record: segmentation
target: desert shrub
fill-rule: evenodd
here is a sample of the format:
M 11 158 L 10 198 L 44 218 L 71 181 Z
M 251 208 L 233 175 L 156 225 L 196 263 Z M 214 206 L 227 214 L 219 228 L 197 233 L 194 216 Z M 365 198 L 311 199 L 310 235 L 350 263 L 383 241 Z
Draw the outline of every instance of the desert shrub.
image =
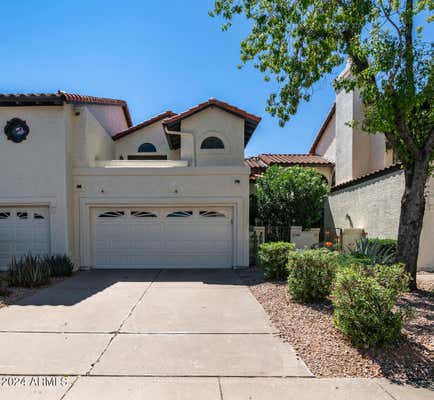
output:
M 325 299 L 331 291 L 337 265 L 337 254 L 327 250 L 319 249 L 317 250 L 306 250 L 289 253 L 287 266 L 288 274 L 288 289 L 289 293 L 294 300 L 311 303 L 321 301 Z
M 382 265 L 370 266 L 355 265 L 339 270 L 336 277 L 335 287 L 333 291 L 334 317 L 334 322 L 338 329 L 346 335 L 356 347 L 378 347 L 392 342 L 400 337 L 404 320 L 411 314 L 406 309 L 394 309 L 399 296 L 406 291 L 409 279 L 402 264 L 396 264 L 387 266 Z
M 8 279 L 11 286 L 30 287 L 35 287 L 48 284 L 50 280 L 50 267 L 42 258 L 29 254 L 17 260 L 13 257 L 9 270 Z
M 385 251 L 385 248 L 386 250 L 394 255 L 397 253 L 397 240 L 391 239 L 390 239 L 368 238 L 369 242 L 373 243 L 377 242 L 378 250 L 381 251 Z
M 44 260 L 49 265 L 50 269 L 51 276 L 56 277 L 65 276 L 69 276 L 72 274 L 74 266 L 72 262 L 67 255 L 59 255 L 46 256 Z
M 392 264 L 395 258 L 395 254 L 396 254 L 390 246 L 380 246 L 380 243 L 378 239 L 373 240 L 366 238 L 361 238 L 355 242 L 354 248 L 349 248 L 347 249 L 350 255 L 351 255 L 362 260 L 367 261 L 372 265 L 381 264 Z
M 264 243 L 260 245 L 258 254 L 260 262 L 260 266 L 264 269 L 264 276 L 268 279 L 282 280 L 286 279 L 288 274 L 286 269 L 286 265 L 288 260 L 288 255 L 295 250 L 295 244 L 284 242 L 270 242 L 268 243 Z

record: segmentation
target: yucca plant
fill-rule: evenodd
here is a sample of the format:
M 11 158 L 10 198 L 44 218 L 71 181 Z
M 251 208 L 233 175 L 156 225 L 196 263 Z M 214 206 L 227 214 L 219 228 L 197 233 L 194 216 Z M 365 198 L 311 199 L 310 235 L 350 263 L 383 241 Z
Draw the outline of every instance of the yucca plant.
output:
M 367 238 L 361 238 L 355 242 L 355 248 L 347 248 L 348 252 L 353 256 L 361 259 L 368 260 L 371 265 L 382 264 L 392 264 L 395 257 L 395 253 L 392 248 L 388 247 L 381 247 L 379 240 L 371 240 Z
M 46 264 L 48 264 L 50 271 L 52 277 L 69 276 L 73 273 L 74 266 L 72 262 L 69 257 L 65 255 L 58 254 L 56 255 L 46 256 L 44 260 Z
M 31 287 L 35 287 L 48 284 L 50 280 L 50 268 L 46 262 L 38 256 L 34 256 L 29 253 L 18 260 L 13 256 L 9 271 L 8 277 L 10 286 Z

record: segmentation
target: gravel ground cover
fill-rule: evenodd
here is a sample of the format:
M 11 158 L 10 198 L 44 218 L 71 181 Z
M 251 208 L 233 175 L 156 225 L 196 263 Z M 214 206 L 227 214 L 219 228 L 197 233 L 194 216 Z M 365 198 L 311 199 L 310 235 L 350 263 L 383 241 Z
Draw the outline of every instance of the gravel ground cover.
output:
M 418 291 L 406 294 L 400 301 L 402 305 L 414 307 L 415 318 L 406 325 L 403 340 L 390 348 L 374 350 L 361 350 L 354 348 L 351 344 L 334 326 L 332 318 L 333 308 L 331 302 L 309 305 L 294 303 L 287 294 L 286 282 L 270 282 L 263 279 L 261 269 L 250 269 L 239 272 L 241 278 L 250 288 L 253 294 L 267 312 L 283 340 L 291 344 L 316 377 L 385 377 L 399 382 L 432 381 L 434 374 L 433 364 L 434 360 L 434 279 L 425 279 L 420 281 Z
M 42 286 L 37 288 L 33 288 L 15 287 L 8 286 L 6 275 L 6 272 L 0 272 L 0 308 L 5 307 L 10 304 L 13 304 L 23 298 L 33 294 L 39 290 L 57 283 L 68 278 L 66 277 L 51 277 L 49 285 Z

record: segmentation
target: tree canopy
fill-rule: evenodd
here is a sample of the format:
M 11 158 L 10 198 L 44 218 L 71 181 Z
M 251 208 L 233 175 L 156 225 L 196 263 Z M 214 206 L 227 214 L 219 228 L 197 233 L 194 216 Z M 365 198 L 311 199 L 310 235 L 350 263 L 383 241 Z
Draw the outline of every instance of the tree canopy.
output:
M 336 74 L 336 69 L 348 61 L 349 73 L 341 74 L 334 82 L 336 90 L 358 91 L 365 107 L 363 120 L 345 121 L 350 124 L 360 124 L 365 132 L 375 134 L 380 132 L 384 134 L 397 159 L 401 162 L 405 175 L 405 186 L 401 204 L 398 238 L 398 260 L 405 263 L 412 277 L 411 287 L 416 288 L 417 258 L 425 208 L 425 188 L 432 171 L 434 152 L 434 45 L 429 32 L 424 37 L 424 32 L 433 20 L 434 1 L 428 0 L 215 0 L 214 10 L 210 12 L 211 16 L 222 16 L 226 21 L 222 29 L 228 29 L 235 15 L 244 14 L 252 23 L 251 33 L 241 42 L 241 59 L 243 63 L 254 61 L 254 65 L 264 74 L 266 80 L 274 79 L 278 88 L 270 94 L 267 105 L 267 111 L 278 118 L 282 126 L 296 113 L 301 101 L 308 101 L 311 97 L 315 83 L 329 74 Z
M 323 203 L 328 192 L 328 184 L 325 178 L 313 168 L 297 167 L 284 168 L 276 165 L 267 169 L 264 175 L 258 179 L 256 187 L 256 194 L 258 217 L 263 221 L 265 225 L 274 226 L 303 226 L 304 228 L 319 227 L 321 222 L 323 206 Z
M 313 85 L 326 75 L 333 73 L 335 68 L 341 66 L 348 57 L 351 61 L 352 74 L 344 79 L 336 80 L 335 87 L 349 89 L 359 88 L 366 107 L 365 121 L 348 121 L 362 124 L 365 131 L 373 133 L 384 132 L 401 162 L 411 162 L 417 155 L 417 148 L 432 152 L 434 141 L 434 111 L 432 105 L 434 90 L 433 43 L 423 41 L 423 30 L 433 19 L 431 12 L 434 7 L 433 0 L 404 1 L 394 0 L 375 1 L 366 0 L 216 0 L 212 16 L 221 15 L 226 21 L 222 29 L 228 29 L 235 14 L 243 14 L 253 22 L 251 32 L 241 43 L 241 59 L 243 63 L 253 60 L 255 67 L 265 74 L 265 80 L 276 79 L 278 90 L 269 95 L 267 111 L 278 117 L 282 126 L 297 111 L 300 101 L 307 101 L 311 98 Z M 419 16 L 420 26 L 414 27 L 414 17 Z M 404 129 L 398 132 L 400 124 Z

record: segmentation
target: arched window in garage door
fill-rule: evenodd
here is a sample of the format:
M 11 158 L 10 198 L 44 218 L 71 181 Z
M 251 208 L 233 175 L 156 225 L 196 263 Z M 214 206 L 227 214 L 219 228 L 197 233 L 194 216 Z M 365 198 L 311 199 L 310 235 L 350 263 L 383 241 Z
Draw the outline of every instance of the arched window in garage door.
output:
M 125 212 L 123 211 L 106 211 L 108 212 L 103 212 L 103 213 L 98 215 L 98 218 L 116 218 L 121 217 L 125 215 Z
M 155 213 L 147 211 L 131 211 L 131 215 L 132 217 L 141 218 L 154 218 L 158 216 Z
M 227 216 L 221 212 L 217 211 L 207 210 L 202 210 L 204 211 L 200 211 L 199 214 L 201 217 L 214 218 L 223 218 Z
M 180 210 L 180 211 L 171 212 L 166 216 L 170 218 L 173 217 L 179 217 L 181 218 L 190 217 L 193 215 L 193 211 Z

